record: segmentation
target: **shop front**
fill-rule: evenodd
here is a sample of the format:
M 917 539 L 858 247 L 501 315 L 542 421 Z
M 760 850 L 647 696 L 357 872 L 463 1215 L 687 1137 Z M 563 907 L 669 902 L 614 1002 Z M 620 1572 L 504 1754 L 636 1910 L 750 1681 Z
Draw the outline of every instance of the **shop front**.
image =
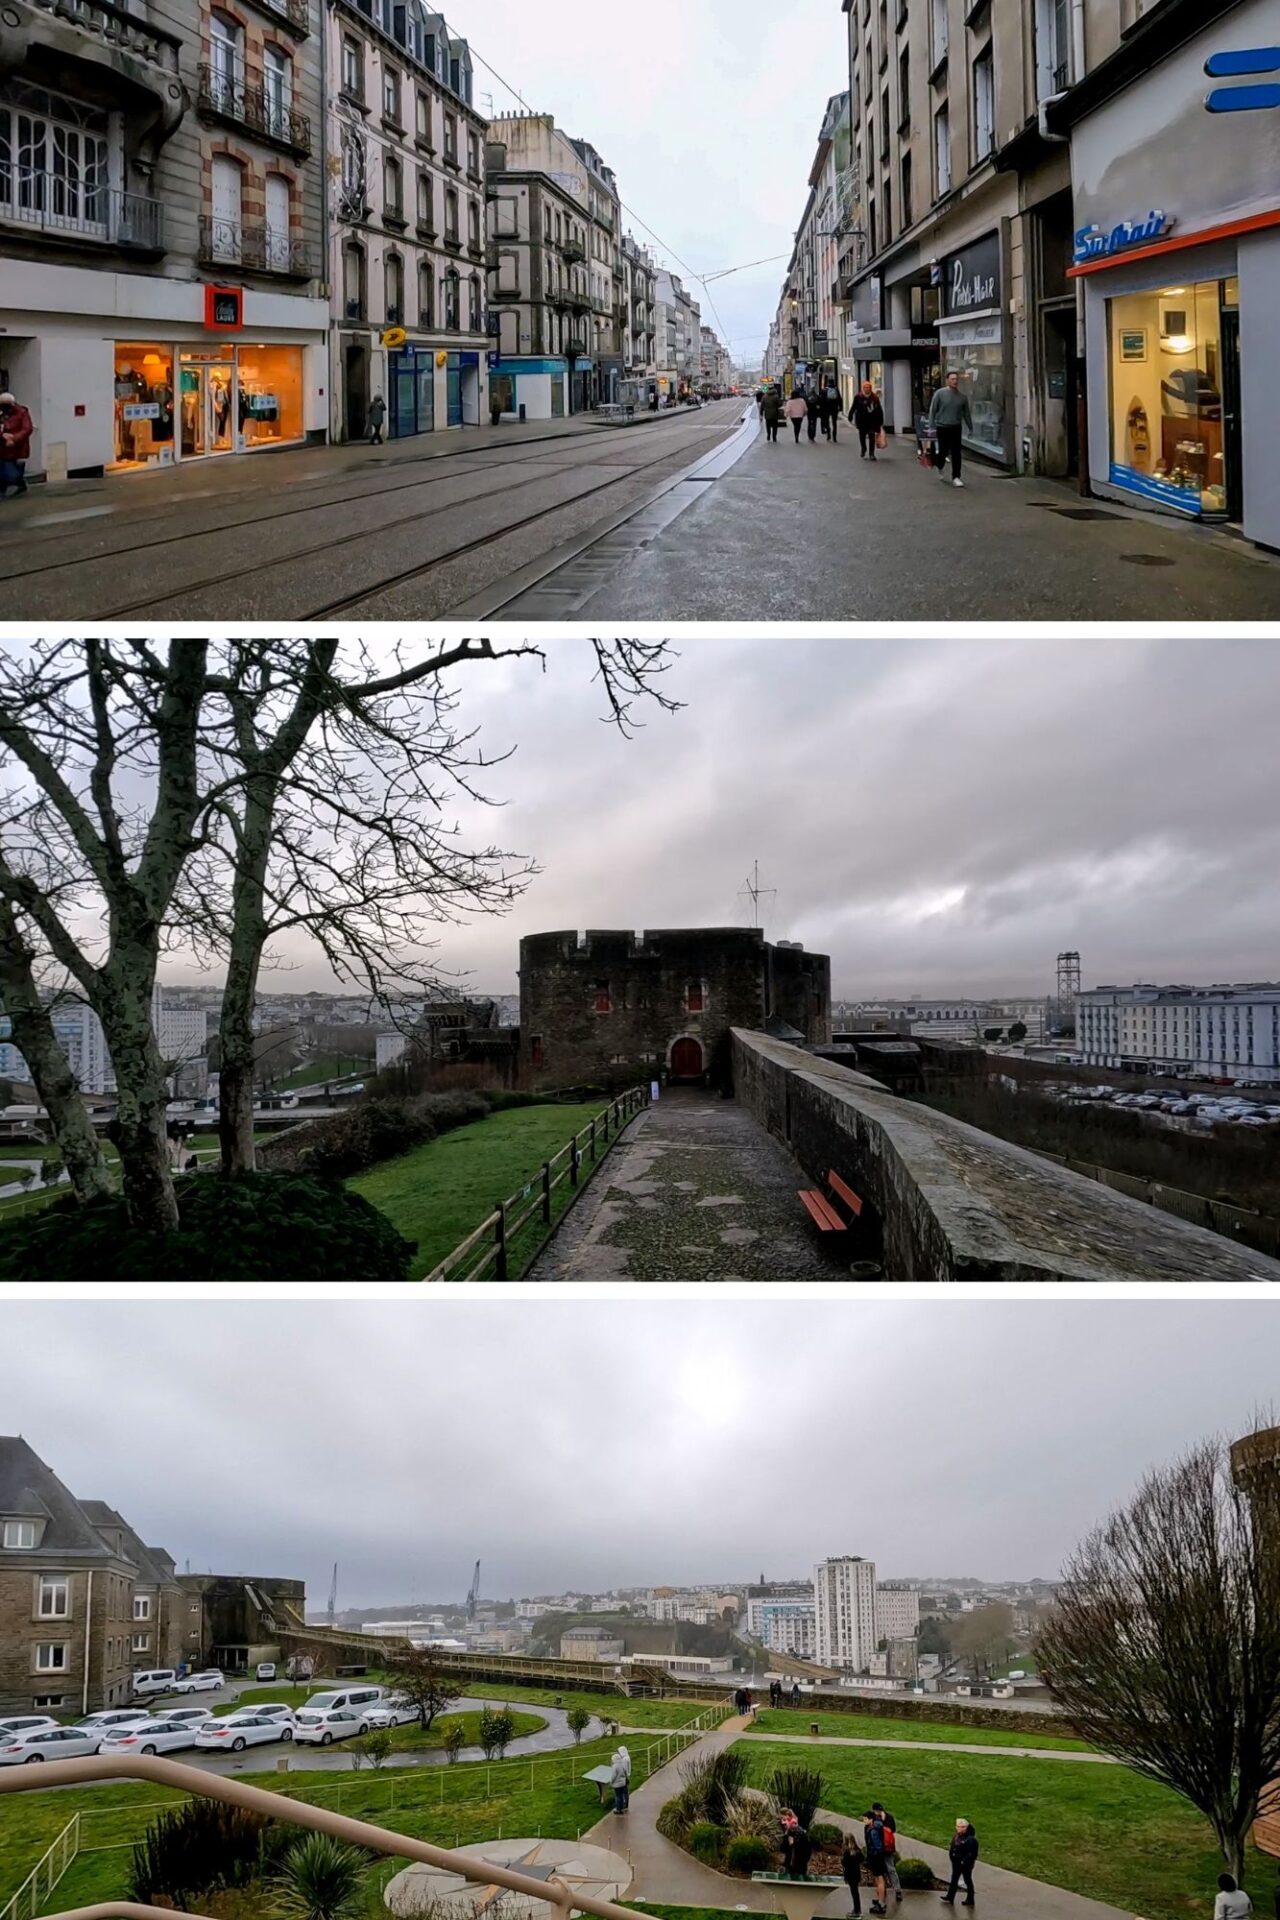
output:
M 567 362 L 561 357 L 520 357 L 491 354 L 489 370 L 489 403 L 491 413 L 533 420 L 560 418 L 566 413 Z
M 408 437 L 433 431 L 435 424 L 435 383 L 436 349 L 428 345 L 408 343 L 402 348 L 387 351 L 388 433 L 390 438 Z
M 1013 464 L 1009 348 L 1003 308 L 1003 250 L 1001 234 L 997 229 L 937 262 L 933 270 L 940 295 L 938 326 L 940 376 L 944 382 L 952 372 L 959 374 L 960 388 L 969 400 L 972 423 L 964 442 L 967 448 L 1005 466 Z
M 245 346 L 224 342 L 193 343 L 133 340 L 114 342 L 113 445 L 108 471 L 121 472 L 224 453 L 244 452 L 302 442 L 306 437 L 304 418 L 304 357 L 301 345 Z
M 1280 549 L 1280 480 L 1269 453 L 1280 430 L 1280 393 L 1275 376 L 1274 317 L 1280 309 L 1280 189 L 1274 109 L 1234 108 L 1213 78 L 1238 66 L 1275 16 L 1267 0 L 1255 0 L 1195 37 L 1074 126 L 1071 134 L 1076 213 L 1072 278 L 1084 286 L 1089 475 L 1096 493 L 1190 517 L 1232 520 L 1259 544 Z M 1152 177 L 1149 142 L 1159 127 L 1163 151 L 1177 158 L 1158 184 Z

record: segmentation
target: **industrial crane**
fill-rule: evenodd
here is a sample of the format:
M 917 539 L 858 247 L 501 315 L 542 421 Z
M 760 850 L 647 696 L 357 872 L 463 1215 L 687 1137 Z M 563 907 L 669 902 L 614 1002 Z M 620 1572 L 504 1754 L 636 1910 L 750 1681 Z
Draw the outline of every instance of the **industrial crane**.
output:
M 466 1618 L 473 1621 L 476 1616 L 479 1597 L 480 1567 L 480 1561 L 476 1560 L 473 1578 L 466 1600 Z

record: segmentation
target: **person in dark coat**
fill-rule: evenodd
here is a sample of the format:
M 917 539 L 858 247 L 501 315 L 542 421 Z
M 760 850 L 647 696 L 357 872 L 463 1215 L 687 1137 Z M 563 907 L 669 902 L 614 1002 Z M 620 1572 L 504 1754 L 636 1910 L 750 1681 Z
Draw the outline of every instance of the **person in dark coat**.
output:
M 806 390 L 805 399 L 809 442 L 815 442 L 821 412 L 819 398 L 816 389 L 811 386 Z
M 964 1818 L 957 1818 L 953 1837 L 949 1849 L 951 1868 L 951 1878 L 948 1890 L 941 1898 L 945 1904 L 954 1904 L 957 1891 L 962 1881 L 965 1888 L 965 1897 L 961 1905 L 974 1906 L 973 1869 L 978 1856 L 978 1840 L 973 1826 Z
M 789 1875 L 792 1879 L 803 1880 L 807 1878 L 807 1869 L 814 1845 L 807 1830 L 798 1822 L 791 1834 L 791 1843 Z
M 845 1835 L 841 1858 L 841 1873 L 850 1891 L 851 1903 L 851 1915 L 861 1916 L 861 1889 L 864 1855 L 852 1833 Z
M 761 410 L 765 425 L 767 441 L 777 444 L 780 423 L 783 407 L 781 392 L 775 384 L 764 391 Z
M 4 498 L 12 486 L 15 498 L 28 492 L 25 472 L 34 425 L 30 411 L 10 392 L 0 393 L 0 499 Z
M 875 460 L 877 456 L 877 437 L 884 425 L 884 414 L 882 405 L 870 381 L 865 381 L 854 400 L 850 412 L 850 418 L 859 435 L 860 457 Z
M 879 1814 L 873 1808 L 864 1817 L 864 1840 L 867 1868 L 874 1889 L 869 1911 L 873 1916 L 886 1914 L 887 1874 L 885 1825 Z
M 824 414 L 824 433 L 828 434 L 833 444 L 838 443 L 838 426 L 843 409 L 841 397 L 838 387 L 829 382 L 825 387 L 822 395 Z
M 386 404 L 381 394 L 377 392 L 370 401 L 368 407 L 369 438 L 370 444 L 379 445 L 383 443 L 382 430 L 386 414 Z

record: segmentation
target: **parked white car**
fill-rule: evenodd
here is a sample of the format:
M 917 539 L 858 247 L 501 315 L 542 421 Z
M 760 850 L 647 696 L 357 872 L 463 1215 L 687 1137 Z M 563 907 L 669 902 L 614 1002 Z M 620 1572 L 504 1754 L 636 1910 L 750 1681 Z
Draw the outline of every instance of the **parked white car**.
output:
M 420 1716 L 417 1708 L 407 1701 L 392 1695 L 364 1709 L 364 1717 L 370 1728 L 387 1728 L 416 1723 Z
M 224 1718 L 235 1718 L 243 1714 L 251 1714 L 257 1717 L 267 1717 L 279 1720 L 286 1720 L 292 1725 L 294 1717 L 294 1709 L 283 1703 L 254 1703 L 238 1707 Z
M 156 1716 L 172 1722 L 180 1722 L 194 1727 L 214 1718 L 213 1711 L 206 1707 L 179 1707 L 168 1709 L 164 1709 Z
M 195 1732 L 196 1748 L 212 1751 L 240 1752 L 250 1745 L 292 1740 L 294 1733 L 293 1725 L 287 1721 L 245 1711 L 202 1724 Z
M 103 1737 L 100 1732 L 76 1727 L 37 1728 L 6 1736 L 0 1744 L 0 1765 L 34 1764 L 95 1754 Z
M 259 1662 L 256 1668 L 256 1678 L 260 1681 L 274 1681 L 277 1676 L 277 1667 L 275 1662 Z
M 20 1733 L 41 1728 L 55 1727 L 60 1724 L 54 1717 L 46 1715 L 12 1716 L 0 1719 L 0 1736 L 10 1733 Z
M 76 1725 L 82 1731 L 95 1734 L 100 1738 L 119 1730 L 129 1728 L 139 1724 L 147 1724 L 151 1718 L 149 1714 L 138 1709 L 110 1709 L 96 1712 L 83 1717 Z
M 194 1747 L 203 1724 L 157 1716 L 141 1725 L 114 1729 L 103 1737 L 99 1750 L 103 1755 L 140 1753 L 147 1755 Z
M 369 1708 L 361 1709 L 351 1705 L 323 1709 L 309 1706 L 299 1710 L 295 1717 L 295 1736 L 298 1742 L 330 1746 L 336 1740 L 362 1735 L 370 1729 Z
M 220 1670 L 212 1669 L 190 1674 L 174 1682 L 172 1689 L 173 1693 L 186 1694 L 203 1690 L 219 1690 L 225 1685 L 225 1677 Z

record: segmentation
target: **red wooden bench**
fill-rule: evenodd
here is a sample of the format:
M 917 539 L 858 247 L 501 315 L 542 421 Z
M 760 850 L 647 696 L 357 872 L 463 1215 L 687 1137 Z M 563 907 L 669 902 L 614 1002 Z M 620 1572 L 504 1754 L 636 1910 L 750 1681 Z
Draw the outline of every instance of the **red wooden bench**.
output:
M 863 1201 L 834 1170 L 829 1170 L 827 1177 L 827 1190 L 848 1209 L 853 1219 L 845 1219 L 823 1192 L 817 1189 L 801 1190 L 798 1196 L 819 1229 L 824 1232 L 849 1232 L 863 1211 Z

